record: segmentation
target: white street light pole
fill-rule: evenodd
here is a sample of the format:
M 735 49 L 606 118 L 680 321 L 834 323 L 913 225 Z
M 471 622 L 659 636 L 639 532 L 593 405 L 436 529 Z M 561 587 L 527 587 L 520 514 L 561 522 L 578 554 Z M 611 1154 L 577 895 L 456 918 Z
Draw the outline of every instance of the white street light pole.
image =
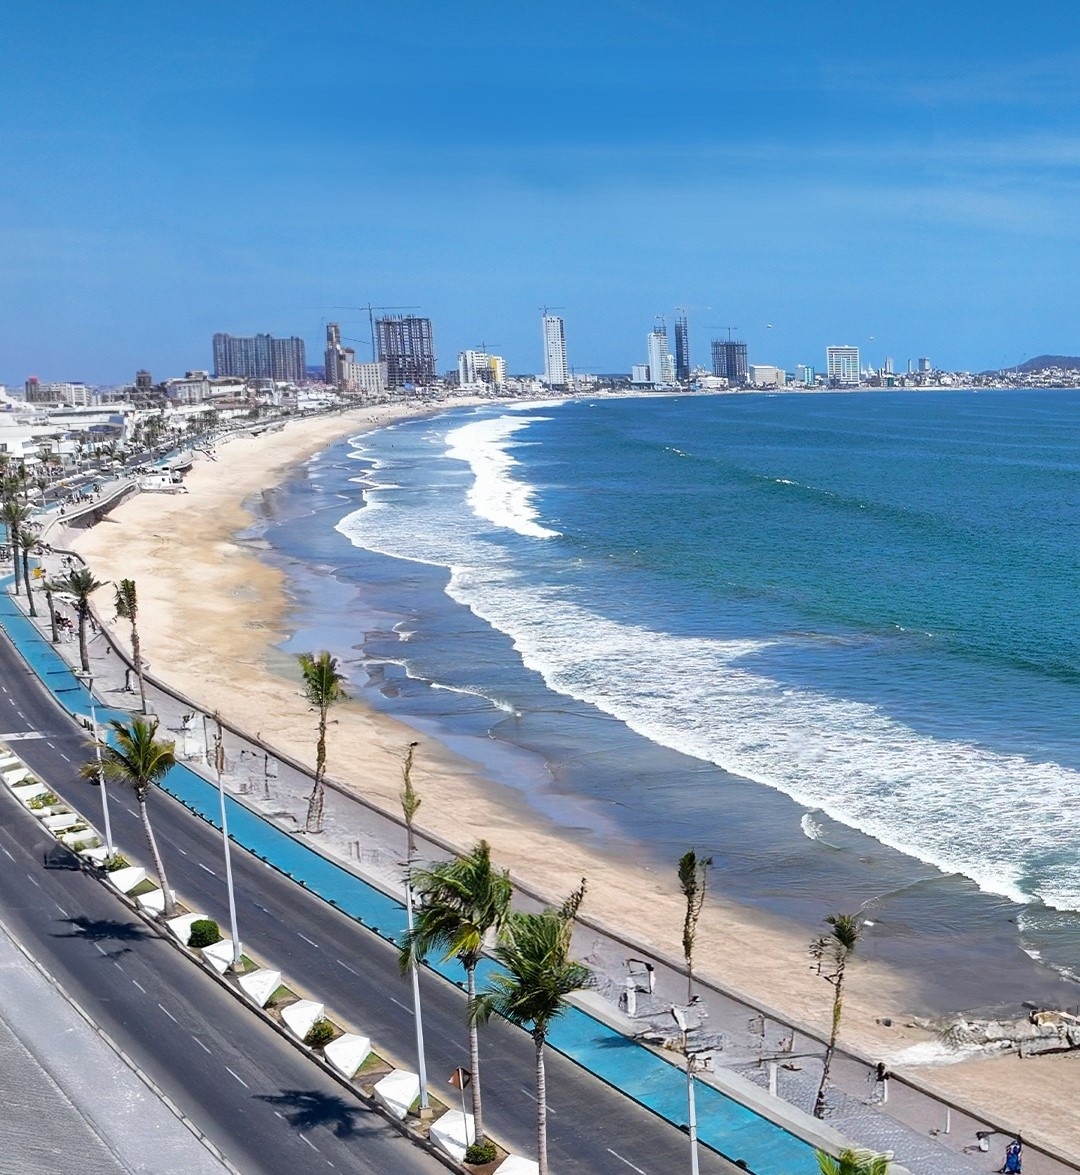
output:
M 233 948 L 232 968 L 238 970 L 242 962 L 242 949 L 238 931 L 233 878 L 231 863 L 231 848 L 229 840 L 225 798 L 223 784 L 223 774 L 225 763 L 221 720 L 216 714 L 217 728 L 214 750 L 214 759 L 219 797 L 230 920 Z
M 411 774 L 414 752 L 418 744 L 414 742 L 409 745 L 403 770 L 404 786 L 401 799 L 407 834 L 407 847 L 405 869 L 405 899 L 407 919 L 407 929 L 411 940 L 414 924 L 412 869 L 416 849 L 413 825 L 413 818 L 421 803 L 412 786 Z M 410 962 L 410 976 L 413 996 L 420 1090 L 420 1114 L 423 1119 L 431 1116 L 429 1100 L 419 981 L 419 970 L 417 961 L 414 955 Z
M 672 1007 L 672 1015 L 682 1034 L 682 1049 L 686 1062 L 688 1117 L 688 1129 L 691 1153 L 691 1175 L 699 1175 L 699 1163 L 697 1134 L 696 1105 L 694 1078 L 694 1069 L 696 1058 L 690 1054 L 688 1043 L 688 1027 L 685 1015 L 681 1008 Z
M 97 778 L 102 800 L 103 818 L 107 852 L 110 859 L 115 853 L 112 837 L 111 825 L 106 788 L 102 763 L 100 737 L 96 716 L 96 709 L 93 691 L 93 676 L 90 674 L 76 673 L 77 678 L 84 681 L 88 689 L 97 773 Z

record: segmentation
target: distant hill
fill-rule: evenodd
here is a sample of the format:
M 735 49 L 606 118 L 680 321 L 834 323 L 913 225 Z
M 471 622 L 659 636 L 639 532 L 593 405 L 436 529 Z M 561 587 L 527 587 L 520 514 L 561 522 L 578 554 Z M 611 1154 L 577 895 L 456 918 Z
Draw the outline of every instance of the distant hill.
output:
M 1014 366 L 998 370 L 1021 373 L 1029 373 L 1036 372 L 1051 368 L 1059 368 L 1069 370 L 1080 370 L 1080 357 L 1076 356 L 1052 355 L 1040 355 Z

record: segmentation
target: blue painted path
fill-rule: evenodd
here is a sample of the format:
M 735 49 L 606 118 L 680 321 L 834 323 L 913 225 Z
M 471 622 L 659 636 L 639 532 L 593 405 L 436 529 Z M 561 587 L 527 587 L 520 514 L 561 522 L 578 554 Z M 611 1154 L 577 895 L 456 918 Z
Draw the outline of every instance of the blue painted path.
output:
M 405 912 L 402 904 L 264 820 L 231 797 L 227 797 L 227 817 L 232 840 L 390 941 L 398 943 L 405 932 Z M 571 1008 L 550 1028 L 550 1046 L 673 1124 L 686 1123 L 686 1084 L 683 1072 L 579 1009 Z M 700 1141 L 731 1159 L 742 1159 L 754 1175 L 811 1175 L 819 1170 L 813 1147 L 700 1081 L 695 1092 Z M 90 717 L 90 695 L 52 645 L 19 610 L 7 590 L 10 578 L 0 581 L 0 623 L 34 671 L 67 710 L 85 717 Z M 165 776 L 163 788 L 214 827 L 220 828 L 217 788 L 180 763 Z M 428 964 L 453 983 L 464 985 L 464 971 L 456 961 Z M 129 712 L 97 708 L 98 723 L 131 718 Z M 481 977 L 495 965 L 485 962 L 479 969 Z

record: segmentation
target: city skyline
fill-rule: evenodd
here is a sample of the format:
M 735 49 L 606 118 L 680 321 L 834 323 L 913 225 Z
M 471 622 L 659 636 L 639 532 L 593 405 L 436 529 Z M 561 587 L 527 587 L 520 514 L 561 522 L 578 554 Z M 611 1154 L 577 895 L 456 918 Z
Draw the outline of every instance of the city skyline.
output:
M 922 0 L 894 13 L 839 0 L 819 9 L 789 1 L 737 12 L 691 1 L 670 12 L 623 0 L 522 12 L 475 1 L 461 10 L 420 2 L 408 35 L 369 19 L 367 4 L 326 3 L 308 14 L 269 0 L 255 22 L 240 8 L 101 5 L 92 10 L 64 0 L 48 9 L 14 8 L 0 50 L 6 96 L 0 117 L 9 181 L 0 200 L 0 381 L 18 386 L 28 375 L 106 383 L 127 379 L 133 365 L 174 372 L 209 362 L 204 341 L 222 322 L 241 333 L 299 334 L 316 355 L 328 321 L 363 340 L 359 302 L 417 303 L 437 326 L 444 361 L 490 337 L 512 371 L 542 371 L 533 317 L 538 304 L 557 303 L 571 328 L 572 365 L 580 372 L 622 370 L 639 356 L 643 320 L 689 310 L 693 364 L 708 364 L 707 341 L 735 323 L 753 355 L 791 370 L 837 338 L 858 346 L 868 365 L 930 354 L 945 369 L 1007 367 L 1039 353 L 1080 353 L 1072 306 L 1080 294 L 1077 238 L 1080 88 L 1073 80 L 1080 10 L 1044 0 L 1021 11 L 960 0 L 945 11 Z M 357 70 L 320 71 L 327 26 L 357 53 Z M 486 70 L 461 70 L 482 35 Z M 837 39 L 852 50 L 836 65 Z M 356 360 L 373 359 L 361 340 Z

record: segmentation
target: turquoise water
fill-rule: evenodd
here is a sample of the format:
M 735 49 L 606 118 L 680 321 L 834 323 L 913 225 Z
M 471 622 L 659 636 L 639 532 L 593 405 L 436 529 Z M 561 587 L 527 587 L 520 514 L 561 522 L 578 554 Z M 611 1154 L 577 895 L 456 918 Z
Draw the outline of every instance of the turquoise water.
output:
M 734 897 L 812 922 L 841 903 L 874 911 L 882 928 L 876 949 L 922 966 L 960 948 L 971 972 L 957 998 L 992 1000 L 979 953 L 1023 946 L 1065 972 L 1077 968 L 1080 900 L 1080 740 L 1080 632 L 1077 555 L 1080 392 L 654 397 L 492 407 L 396 426 L 329 450 L 276 497 L 264 535 L 291 567 L 297 596 L 295 648 L 324 643 L 340 653 L 383 705 L 450 740 L 493 741 L 532 753 L 508 769 L 540 812 L 579 834 L 667 860 L 690 840 L 717 854 L 720 881 Z M 919 947 L 904 938 L 918 924 Z

